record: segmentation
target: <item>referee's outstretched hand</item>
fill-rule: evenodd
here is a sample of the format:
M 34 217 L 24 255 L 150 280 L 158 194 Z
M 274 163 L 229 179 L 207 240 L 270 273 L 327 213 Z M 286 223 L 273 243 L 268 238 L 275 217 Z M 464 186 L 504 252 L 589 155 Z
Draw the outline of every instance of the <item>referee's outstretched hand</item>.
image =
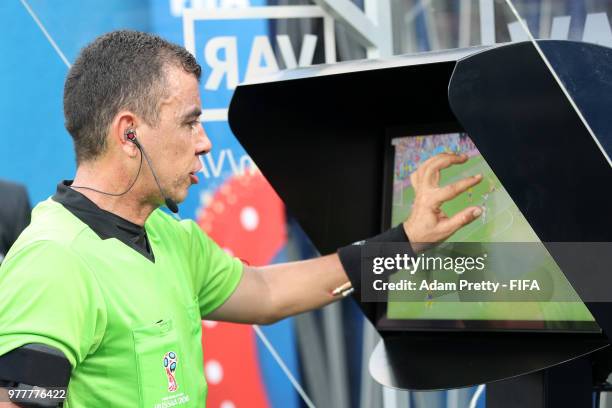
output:
M 445 240 L 460 228 L 470 223 L 482 214 L 482 208 L 475 206 L 468 207 L 449 217 L 441 209 L 441 205 L 445 202 L 452 199 L 481 181 L 483 176 L 480 174 L 466 178 L 445 186 L 440 186 L 440 171 L 453 165 L 467 162 L 468 156 L 443 153 L 432 157 L 422 163 L 416 171 L 411 174 L 411 183 L 415 191 L 415 198 L 411 214 L 403 224 L 415 252 L 420 252 L 431 244 Z

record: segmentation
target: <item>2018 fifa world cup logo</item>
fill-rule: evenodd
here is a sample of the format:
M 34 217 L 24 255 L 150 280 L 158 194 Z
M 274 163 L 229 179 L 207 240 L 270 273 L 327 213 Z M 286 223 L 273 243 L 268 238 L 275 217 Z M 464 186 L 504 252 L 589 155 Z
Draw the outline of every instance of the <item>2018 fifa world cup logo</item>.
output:
M 176 380 L 175 373 L 178 361 L 177 356 L 175 352 L 170 351 L 164 355 L 163 359 L 163 363 L 164 369 L 168 379 L 168 391 L 173 392 L 177 390 L 178 386 Z

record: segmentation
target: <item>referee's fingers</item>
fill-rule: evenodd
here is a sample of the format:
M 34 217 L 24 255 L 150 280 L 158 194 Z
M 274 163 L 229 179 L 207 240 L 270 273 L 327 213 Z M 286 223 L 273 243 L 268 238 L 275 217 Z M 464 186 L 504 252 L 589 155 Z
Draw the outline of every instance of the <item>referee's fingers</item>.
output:
M 482 214 L 483 210 L 481 207 L 475 206 L 471 206 L 457 213 L 448 219 L 442 221 L 438 224 L 449 236 L 451 235 L 460 228 L 470 223 L 476 219 Z
M 442 203 L 451 199 L 466 191 L 466 190 L 482 181 L 482 174 L 477 174 L 477 175 L 465 178 L 460 180 L 456 182 L 440 188 L 436 198 Z
M 437 183 L 439 175 L 439 171 L 454 164 L 464 163 L 468 159 L 467 155 L 460 155 L 448 153 L 441 153 L 428 160 L 422 164 L 422 172 L 424 175 L 424 179 L 428 184 L 437 186 Z

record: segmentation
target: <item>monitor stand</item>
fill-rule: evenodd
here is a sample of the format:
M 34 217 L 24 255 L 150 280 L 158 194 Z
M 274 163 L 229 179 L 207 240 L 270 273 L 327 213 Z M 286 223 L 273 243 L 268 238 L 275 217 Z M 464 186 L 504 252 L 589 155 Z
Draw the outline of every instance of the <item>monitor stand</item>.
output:
M 593 406 L 593 386 L 592 363 L 590 357 L 582 357 L 554 367 L 506 380 L 491 383 L 486 386 L 486 407 L 491 408 L 553 408 L 558 407 L 589 408 Z
M 467 387 L 485 383 L 490 384 L 541 372 L 543 368 L 552 369 L 556 366 L 594 354 L 590 360 L 603 368 L 598 371 L 610 371 L 612 356 L 608 341 L 602 334 L 580 333 L 515 333 L 459 332 L 382 332 L 383 338 L 374 349 L 370 357 L 369 370 L 373 378 L 381 384 L 393 388 L 426 391 Z M 578 378 L 591 376 L 580 372 Z M 576 379 L 577 384 L 582 380 Z
M 612 370 L 612 349 L 602 335 L 582 334 L 563 334 L 509 333 L 501 336 L 494 342 L 490 341 L 493 336 L 497 337 L 500 333 L 406 333 L 394 334 L 384 333 L 384 337 L 375 348 L 370 358 L 369 370 L 375 380 L 385 386 L 399 389 L 418 390 L 437 390 L 466 387 L 486 383 L 486 408 L 555 408 L 559 407 L 588 408 L 593 407 L 593 391 L 605 390 L 610 391 L 610 385 L 605 381 Z M 538 370 L 538 366 L 548 368 Z

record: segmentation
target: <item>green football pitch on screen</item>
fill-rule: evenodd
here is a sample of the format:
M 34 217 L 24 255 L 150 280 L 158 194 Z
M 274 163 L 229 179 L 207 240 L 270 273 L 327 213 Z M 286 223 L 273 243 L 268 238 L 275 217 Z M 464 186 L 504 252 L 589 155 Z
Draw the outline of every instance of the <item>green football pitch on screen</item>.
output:
M 483 179 L 480 183 L 442 206 L 445 213 L 450 216 L 468 206 L 480 206 L 484 209 L 481 217 L 456 232 L 447 242 L 477 242 L 479 250 L 484 254 L 491 249 L 488 243 L 511 242 L 541 242 L 487 163 L 466 134 L 453 133 L 440 135 L 402 137 L 391 140 L 395 150 L 392 208 L 392 225 L 400 224 L 409 214 L 415 194 L 410 182 L 410 175 L 420 164 L 433 155 L 444 152 L 468 154 L 467 162 L 442 170 L 440 185 L 445 185 L 476 174 L 483 174 Z M 523 277 L 530 280 L 538 276 L 536 270 L 546 271 L 549 281 L 553 280 L 552 291 L 565 291 L 562 299 L 574 299 L 570 301 L 526 302 L 476 301 L 462 302 L 460 293 L 452 292 L 434 296 L 422 301 L 394 301 L 394 293 L 390 293 L 387 308 L 387 319 L 459 320 L 544 321 L 547 328 L 555 328 L 555 321 L 593 322 L 593 318 L 552 258 L 546 252 L 538 259 L 530 259 L 534 266 L 534 272 Z M 406 272 L 401 271 L 391 276 L 391 281 L 399 281 Z M 496 268 L 493 263 L 486 268 Z

